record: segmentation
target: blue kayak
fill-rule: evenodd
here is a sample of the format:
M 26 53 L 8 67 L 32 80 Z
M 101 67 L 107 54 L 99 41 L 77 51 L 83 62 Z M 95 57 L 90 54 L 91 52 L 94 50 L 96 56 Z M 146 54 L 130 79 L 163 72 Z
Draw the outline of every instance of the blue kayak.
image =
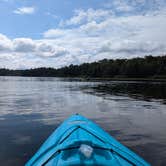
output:
M 78 115 L 73 115 L 62 123 L 53 133 L 40 148 L 34 156 L 27 162 L 25 166 L 73 166 L 82 165 L 93 166 L 91 165 L 100 166 L 150 166 L 150 164 L 145 161 L 140 157 L 120 143 L 102 129 L 97 125 L 91 121 L 82 116 Z

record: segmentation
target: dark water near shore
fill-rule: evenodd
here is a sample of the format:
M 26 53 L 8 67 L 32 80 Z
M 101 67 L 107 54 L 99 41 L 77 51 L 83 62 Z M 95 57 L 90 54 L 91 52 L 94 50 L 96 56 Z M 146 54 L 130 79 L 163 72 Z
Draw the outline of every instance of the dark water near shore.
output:
M 151 83 L 141 82 L 120 82 L 116 81 L 104 82 L 84 82 L 74 79 L 48 78 L 35 78 L 13 77 L 0 77 L 0 163 L 4 166 L 14 165 L 19 166 L 24 165 L 27 160 L 31 157 L 43 142 L 64 119 L 74 113 L 79 113 L 91 119 L 97 123 L 118 140 L 133 150 L 155 166 L 166 166 L 166 83 L 155 82 Z

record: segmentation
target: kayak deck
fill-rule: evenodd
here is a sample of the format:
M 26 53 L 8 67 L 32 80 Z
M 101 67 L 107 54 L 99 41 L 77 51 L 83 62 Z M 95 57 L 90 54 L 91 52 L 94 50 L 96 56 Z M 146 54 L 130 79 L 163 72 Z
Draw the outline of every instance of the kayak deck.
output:
M 151 166 L 147 162 L 130 150 L 121 144 L 112 137 L 97 125 L 91 121 L 82 116 L 78 115 L 73 115 L 61 124 L 46 141 L 41 147 L 38 151 L 26 164 L 26 166 L 67 166 L 72 165 L 70 166 L 83 165 L 118 166 Z

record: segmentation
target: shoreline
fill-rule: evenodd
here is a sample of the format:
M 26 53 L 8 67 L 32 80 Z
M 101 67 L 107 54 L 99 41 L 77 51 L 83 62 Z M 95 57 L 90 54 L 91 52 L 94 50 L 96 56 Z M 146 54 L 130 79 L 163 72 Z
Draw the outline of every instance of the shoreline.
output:
M 108 78 L 96 77 L 67 77 L 51 76 L 23 76 L 19 75 L 21 76 L 17 75 L 15 76 L 13 75 L 0 75 L 0 77 L 30 77 L 34 78 L 32 77 L 41 78 L 55 78 L 70 79 L 74 80 L 87 81 L 134 81 L 143 82 L 141 81 L 145 82 L 143 81 L 150 82 L 166 82 L 166 78 L 133 78 L 135 77 L 131 78 L 119 77 L 120 78 L 116 77 L 118 78 L 112 78 L 106 77 Z
M 97 80 L 106 81 L 139 81 L 142 82 L 140 81 L 154 82 L 166 82 L 166 79 L 162 78 L 164 79 L 154 78 L 84 78 L 82 79 L 89 80 L 94 80 L 99 81 Z

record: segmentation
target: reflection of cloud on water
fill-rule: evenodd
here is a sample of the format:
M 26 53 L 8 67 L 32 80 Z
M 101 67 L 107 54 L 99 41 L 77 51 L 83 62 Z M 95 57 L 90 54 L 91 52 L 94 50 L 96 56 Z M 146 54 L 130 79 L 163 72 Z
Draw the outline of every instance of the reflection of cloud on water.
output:
M 29 136 L 20 135 L 16 135 L 16 137 L 15 135 L 12 141 L 14 144 L 20 145 L 27 144 L 31 142 L 31 137 Z
M 35 119 L 29 120 L 27 118 L 26 122 L 35 122 L 42 123 L 44 125 L 53 125 L 57 123 L 60 124 L 61 121 L 57 120 L 57 117 L 47 117 L 47 113 L 45 116 L 43 113 L 43 117 L 39 119 Z
M 128 134 L 130 133 L 126 134 L 126 136 L 124 133 L 123 137 L 120 137 L 120 141 L 130 146 L 134 146 L 139 145 L 150 143 L 154 143 L 156 142 L 152 137 L 152 136 L 145 133 L 142 134 L 138 133 L 140 134 L 134 133 L 136 134 Z

